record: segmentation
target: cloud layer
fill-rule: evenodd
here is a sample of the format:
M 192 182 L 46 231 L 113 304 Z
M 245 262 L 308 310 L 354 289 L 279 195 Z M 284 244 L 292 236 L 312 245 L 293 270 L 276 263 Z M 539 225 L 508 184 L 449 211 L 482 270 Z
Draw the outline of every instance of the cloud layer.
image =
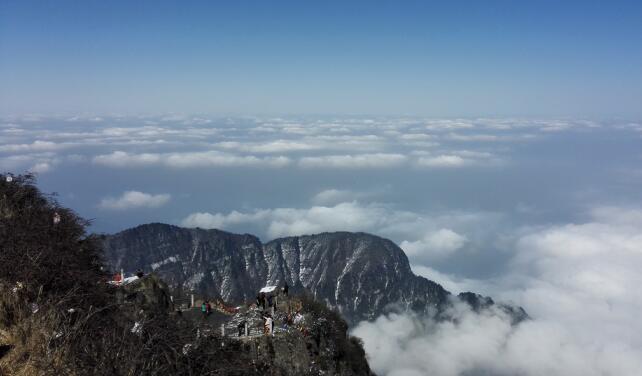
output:
M 536 320 L 513 329 L 500 314 L 478 316 L 460 307 L 458 324 L 440 324 L 409 316 L 389 316 L 361 327 L 372 362 L 380 374 L 498 374 L 617 375 L 642 374 L 639 314 L 642 308 L 639 286 L 642 212 L 634 207 L 642 201 L 640 122 L 595 122 L 578 119 L 437 119 L 406 117 L 216 117 L 173 114 L 134 116 L 87 114 L 45 117 L 33 115 L 0 118 L 0 169 L 16 172 L 27 169 L 44 174 L 40 181 L 44 190 L 62 192 L 61 201 L 95 220 L 93 230 L 112 232 L 144 222 L 158 221 L 257 234 L 266 238 L 337 230 L 366 231 L 392 239 L 406 251 L 414 271 L 437 281 L 453 292 L 474 290 L 523 305 Z M 139 187 L 153 187 L 155 194 L 128 190 L 133 181 Z M 123 216 L 122 209 L 157 208 Z M 615 206 L 595 207 L 595 203 L 611 203 Z
M 17 166 L 10 158 L 18 156 L 25 158 L 35 153 L 49 152 L 61 164 L 69 154 L 82 154 L 87 161 L 114 168 L 142 168 L 165 167 L 179 168 L 256 167 L 283 167 L 292 164 L 301 168 L 348 169 L 366 169 L 411 166 L 443 169 L 469 167 L 492 166 L 510 159 L 502 145 L 532 142 L 547 133 L 599 128 L 598 124 L 577 120 L 475 119 L 373 118 L 307 119 L 257 118 L 212 118 L 171 114 L 167 116 L 142 116 L 136 117 L 81 115 L 66 117 L 25 116 L 0 118 L 0 166 Z M 38 163 L 40 171 L 57 165 L 51 161 L 41 160 L 35 163 L 16 164 L 22 168 L 28 168 Z M 624 124 L 621 129 L 633 130 L 638 129 Z
M 451 256 L 455 252 L 463 247 L 467 241 L 466 237 L 461 235 L 450 229 L 443 228 L 436 231 L 428 233 L 421 239 L 416 241 L 402 241 L 400 246 L 411 259 L 426 259 L 429 261 Z
M 201 152 L 170 153 L 168 154 L 148 153 L 138 154 L 121 151 L 116 151 L 110 154 L 96 156 L 93 160 L 94 163 L 110 167 L 121 168 L 156 166 L 164 166 L 176 168 L 219 167 L 283 167 L 288 165 L 291 161 L 285 157 L 269 157 L 239 156 L 215 151 Z
M 479 286 L 490 288 L 495 296 L 521 304 L 534 319 L 513 328 L 501 313 L 476 314 L 462 306 L 456 309 L 457 322 L 437 323 L 410 315 L 393 315 L 381 317 L 374 323 L 363 322 L 353 332 L 363 338 L 374 370 L 381 375 L 460 375 L 477 374 L 516 375 L 638 375 L 642 370 L 642 322 L 638 319 L 642 306 L 642 294 L 637 287 L 642 281 L 639 271 L 642 267 L 642 236 L 639 231 L 642 221 L 642 210 L 612 207 L 600 207 L 593 210 L 589 221 L 581 224 L 565 224 L 536 229 L 522 229 L 513 244 L 514 255 L 507 274 L 491 282 L 479 281 Z M 448 281 L 452 288 L 476 286 L 475 281 Z
M 114 198 L 105 198 L 100 202 L 99 207 L 103 209 L 114 210 L 124 210 L 140 208 L 158 208 L 168 203 L 171 198 L 171 194 L 150 194 L 137 191 L 125 191 L 120 197 Z

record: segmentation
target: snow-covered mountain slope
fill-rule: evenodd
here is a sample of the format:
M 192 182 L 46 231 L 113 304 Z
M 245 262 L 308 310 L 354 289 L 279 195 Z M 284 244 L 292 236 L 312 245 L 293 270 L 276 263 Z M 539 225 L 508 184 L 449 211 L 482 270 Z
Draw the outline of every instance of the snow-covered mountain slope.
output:
M 252 301 L 261 287 L 268 285 L 282 285 L 286 281 L 293 291 L 306 290 L 338 310 L 351 323 L 373 318 L 391 309 L 408 309 L 418 312 L 439 312 L 448 305 L 450 293 L 436 283 L 412 273 L 407 257 L 401 249 L 389 240 L 365 233 L 334 232 L 276 239 L 264 244 L 255 236 L 247 234 L 240 235 L 217 230 L 190 229 L 157 223 L 143 225 L 105 237 L 104 244 L 108 263 L 116 270 L 123 269 L 130 272 L 140 269 L 157 272 L 171 287 L 182 287 L 212 297 L 220 297 L 229 302 Z M 463 299 L 470 304 L 485 304 L 491 300 L 472 294 Z M 518 316 L 524 312 L 520 309 L 513 309 Z

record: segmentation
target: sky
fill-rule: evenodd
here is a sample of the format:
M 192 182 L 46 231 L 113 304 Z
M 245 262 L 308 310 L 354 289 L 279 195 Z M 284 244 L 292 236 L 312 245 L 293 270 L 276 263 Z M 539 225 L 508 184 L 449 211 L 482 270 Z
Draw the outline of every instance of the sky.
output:
M 637 118 L 641 113 L 638 99 L 642 93 L 642 52 L 640 46 L 642 5 L 639 1 L 441 1 L 362 1 L 286 2 L 136 1 L 21 1 L 3 0 L 0 5 L 0 112 L 5 113 L 81 113 L 85 112 L 131 114 L 170 112 L 228 114 L 338 114 L 452 116 L 588 116 L 604 118 Z
M 641 309 L 642 230 L 642 50 L 642 5 L 635 2 L 517 2 L 513 1 L 284 3 L 144 2 L 0 2 L 0 7 L 0 173 L 36 172 L 41 190 L 56 193 L 59 202 L 92 221 L 91 232 L 112 233 L 144 223 L 158 222 L 255 234 L 264 242 L 278 237 L 332 231 L 364 231 L 391 239 L 404 250 L 415 273 L 438 282 L 451 292 L 473 291 L 522 306 L 533 319 L 516 326 L 499 310 L 478 314 L 456 303 L 453 307 L 454 322 L 440 322 L 406 313 L 389 313 L 351 329 L 362 338 L 373 369 L 380 375 L 642 375 Z

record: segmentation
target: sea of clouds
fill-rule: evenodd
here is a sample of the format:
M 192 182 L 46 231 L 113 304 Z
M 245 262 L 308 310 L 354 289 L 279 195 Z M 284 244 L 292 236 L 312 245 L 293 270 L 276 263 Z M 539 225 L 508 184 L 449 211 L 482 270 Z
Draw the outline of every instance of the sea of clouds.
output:
M 382 374 L 390 375 L 638 375 L 642 370 L 642 322 L 639 317 L 642 306 L 642 293 L 638 287 L 642 281 L 642 210 L 610 207 L 594 208 L 586 222 L 520 230 L 512 247 L 510 264 L 505 274 L 493 280 L 459 282 L 442 275 L 436 279 L 452 290 L 466 290 L 484 286 L 497 299 L 514 302 L 526 308 L 532 319 L 514 326 L 502 312 L 475 313 L 460 304 L 455 309 L 456 322 L 435 322 L 426 318 L 396 314 L 380 317 L 374 322 L 362 322 L 352 332 L 363 339 L 372 367 Z M 436 277 L 428 270 L 423 270 L 427 277 Z
M 111 232 L 146 222 L 166 222 L 184 226 L 254 233 L 266 240 L 278 237 L 332 231 L 365 231 L 392 239 L 406 252 L 414 272 L 440 283 L 451 292 L 476 291 L 524 307 L 532 319 L 513 327 L 501 311 L 478 314 L 457 303 L 451 312 L 458 320 L 441 323 L 408 314 L 390 314 L 358 325 L 352 333 L 363 338 L 372 368 L 382 375 L 642 375 L 642 320 L 638 320 L 642 307 L 642 195 L 642 124 L 628 121 L 601 122 L 578 119 L 438 119 L 399 117 L 244 117 L 232 118 L 168 114 L 139 116 L 100 115 L 48 116 L 7 116 L 0 119 L 0 170 L 17 173 L 27 170 L 37 172 L 42 189 L 59 192 L 58 200 L 94 221 L 93 230 Z

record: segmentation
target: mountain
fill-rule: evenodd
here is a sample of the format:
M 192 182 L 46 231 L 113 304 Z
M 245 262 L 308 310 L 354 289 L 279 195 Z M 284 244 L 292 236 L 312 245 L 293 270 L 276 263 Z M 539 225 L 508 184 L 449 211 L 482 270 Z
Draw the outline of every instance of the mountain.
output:
M 105 237 L 103 243 L 108 264 L 116 270 L 134 271 L 140 269 L 157 272 L 171 287 L 191 290 L 209 297 L 220 297 L 229 302 L 253 301 L 260 287 L 268 285 L 281 285 L 286 281 L 294 292 L 306 290 L 319 300 L 338 310 L 349 323 L 372 319 L 384 312 L 400 308 L 422 313 L 438 313 L 448 306 L 451 294 L 438 284 L 412 273 L 408 259 L 402 250 L 390 240 L 364 233 L 339 232 L 281 238 L 264 244 L 255 236 L 248 234 L 234 234 L 218 230 L 190 229 L 164 224 L 154 223 L 139 226 Z M 461 299 L 476 308 L 495 304 L 491 299 L 467 292 Z M 501 306 L 518 320 L 526 316 L 525 312 L 519 308 Z

